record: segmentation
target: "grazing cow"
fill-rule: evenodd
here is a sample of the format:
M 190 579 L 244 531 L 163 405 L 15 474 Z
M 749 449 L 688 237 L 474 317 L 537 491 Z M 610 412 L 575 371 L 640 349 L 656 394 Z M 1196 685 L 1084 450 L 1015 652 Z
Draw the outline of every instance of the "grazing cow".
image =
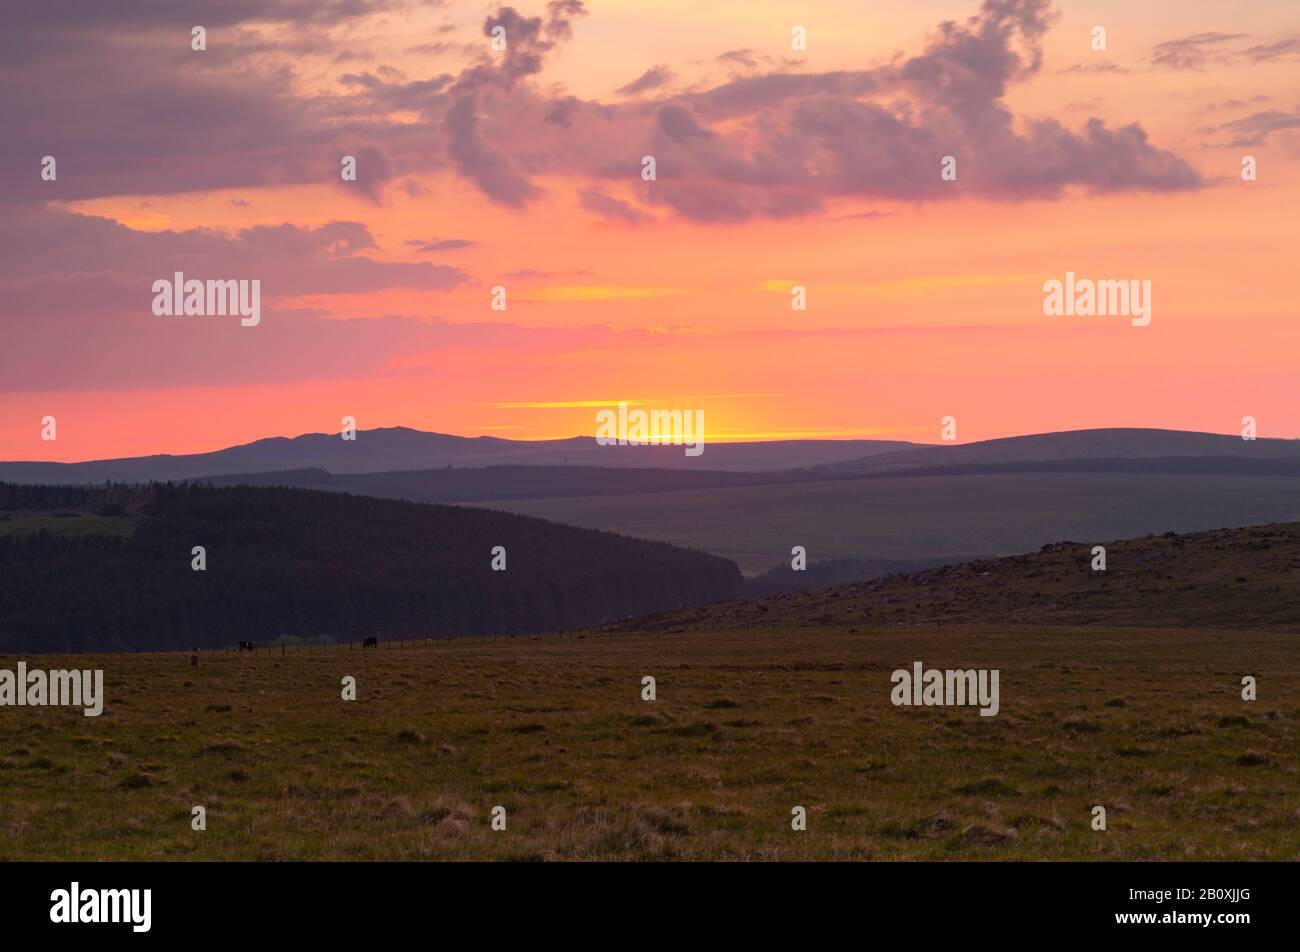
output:
M 245 651 L 254 652 L 254 644 L 250 641 L 239 641 L 239 650 L 241 653 Z
M 367 637 L 363 642 L 363 648 L 373 647 L 377 648 L 378 642 L 377 637 Z

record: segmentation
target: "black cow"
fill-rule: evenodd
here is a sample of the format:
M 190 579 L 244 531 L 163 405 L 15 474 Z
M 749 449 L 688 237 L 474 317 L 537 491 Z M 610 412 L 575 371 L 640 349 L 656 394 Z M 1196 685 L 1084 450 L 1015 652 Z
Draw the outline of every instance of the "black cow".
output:
M 363 642 L 363 648 L 373 647 L 377 648 L 378 642 L 377 637 L 367 637 Z
M 239 641 L 239 650 L 241 653 L 245 651 L 253 652 L 255 650 L 253 641 Z

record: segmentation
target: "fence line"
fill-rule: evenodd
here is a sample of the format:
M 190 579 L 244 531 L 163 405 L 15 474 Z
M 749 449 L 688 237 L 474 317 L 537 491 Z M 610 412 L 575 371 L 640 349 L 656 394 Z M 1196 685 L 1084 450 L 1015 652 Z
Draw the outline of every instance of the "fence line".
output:
M 458 644 L 484 644 L 501 640 L 530 640 L 563 639 L 565 635 L 593 637 L 600 635 L 614 635 L 620 633 L 610 627 L 564 631 L 509 635 L 496 633 L 474 636 L 455 636 L 449 634 L 446 638 L 431 636 L 420 639 L 411 639 L 413 648 Z M 122 651 L 100 650 L 24 651 L 0 651 L 0 657 L 11 655 L 75 655 L 162 654 L 195 655 L 238 652 L 238 645 L 227 645 L 221 647 L 192 649 L 175 648 L 129 649 Z M 282 656 L 288 653 L 316 652 L 327 653 L 332 645 L 336 652 L 341 651 L 343 642 L 292 644 L 285 642 L 278 644 L 255 645 L 252 653 L 269 653 L 279 646 Z M 399 650 L 404 650 L 406 638 L 380 640 L 377 646 L 392 650 L 395 640 Z M 349 651 L 354 650 L 355 640 L 347 642 Z

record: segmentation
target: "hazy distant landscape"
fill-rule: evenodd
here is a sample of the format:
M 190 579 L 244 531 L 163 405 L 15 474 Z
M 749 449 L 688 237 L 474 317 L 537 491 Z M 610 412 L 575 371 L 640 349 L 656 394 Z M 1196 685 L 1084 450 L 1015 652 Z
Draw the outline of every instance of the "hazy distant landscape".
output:
M 709 446 L 701 458 L 686 457 L 675 447 L 598 447 L 593 440 L 543 441 L 474 440 L 396 428 L 361 432 L 354 443 L 323 434 L 264 441 L 200 456 L 71 464 L 57 473 L 72 482 L 103 481 L 103 473 L 136 473 L 129 481 L 187 477 L 225 485 L 289 486 L 427 503 L 471 505 L 701 550 L 734 561 L 749 578 L 789 563 L 792 546 L 804 545 L 810 561 L 913 562 L 1012 554 L 1063 539 L 1125 538 L 1152 533 L 1194 531 L 1300 520 L 1300 441 L 1146 429 L 1100 429 L 1017 437 L 967 444 L 920 447 L 869 441 L 794 441 Z M 47 473 L 34 464 L 0 463 L 0 475 Z
M 483 506 L 702 549 L 732 559 L 748 574 L 790 561 L 791 546 L 805 545 L 810 558 L 947 558 L 1011 554 L 1062 539 L 1095 540 L 1169 531 L 1184 532 L 1300 519 L 1300 478 L 1278 477 L 1133 474 L 1053 474 L 865 479 L 600 497 L 484 502 Z

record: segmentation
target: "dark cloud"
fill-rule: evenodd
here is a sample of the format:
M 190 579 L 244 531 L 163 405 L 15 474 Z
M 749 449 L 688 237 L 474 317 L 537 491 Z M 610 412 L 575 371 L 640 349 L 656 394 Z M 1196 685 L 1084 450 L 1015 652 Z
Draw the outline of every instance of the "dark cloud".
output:
M 1211 66 L 1224 66 L 1242 62 L 1259 63 L 1300 58 L 1300 35 L 1293 35 L 1269 42 L 1243 46 L 1249 35 L 1240 33 L 1205 32 L 1159 44 L 1153 49 L 1151 60 L 1154 65 L 1177 70 L 1199 71 Z
M 356 176 L 354 180 L 344 181 L 341 176 L 336 177 L 340 187 L 358 192 L 374 203 L 379 203 L 384 186 L 394 177 L 392 162 L 382 149 L 367 145 L 355 149 L 350 153 L 356 161 Z M 340 158 L 340 170 L 342 166 Z
M 647 214 L 599 186 L 605 178 L 639 185 L 640 157 L 655 155 L 659 180 L 637 193 L 643 205 L 661 205 L 701 222 L 807 214 L 836 197 L 940 201 L 969 195 L 1007 200 L 1056 197 L 1072 187 L 1098 191 L 1193 188 L 1202 180 L 1184 160 L 1152 144 L 1140 127 L 1111 128 L 1094 119 L 1070 129 L 1055 120 L 1013 115 L 1004 99 L 1010 86 L 1036 75 L 1042 67 L 1041 41 L 1053 18 L 1048 0 L 985 0 L 975 17 L 941 23 L 921 50 L 871 68 L 818 73 L 782 71 L 734 77 L 718 85 L 643 102 L 596 103 L 537 82 L 555 48 L 569 38 L 586 8 L 577 0 L 553 0 L 538 17 L 505 6 L 486 15 L 471 61 L 458 72 L 411 78 L 385 65 L 341 77 L 337 92 L 313 96 L 302 92 L 289 65 L 274 56 L 224 61 L 193 53 L 170 37 L 149 56 L 122 53 L 130 30 L 115 21 L 96 40 L 74 30 L 50 34 L 40 53 L 48 62 L 36 69 L 0 64 L 0 80 L 15 92 L 0 103 L 7 135 L 0 139 L 0 202 L 29 203 L 125 194 L 158 194 L 339 180 L 339 158 L 352 153 L 361 161 L 356 191 L 377 202 L 388 188 L 416 188 L 416 176 L 451 168 L 496 203 L 521 208 L 541 195 L 540 176 L 568 178 L 584 207 L 617 221 Z M 1164 60 L 1183 64 L 1237 35 L 1203 34 L 1162 45 Z M 234 29 L 290 13 L 292 3 L 272 4 L 259 21 L 244 3 L 225 14 Z M 384 5 L 340 2 L 312 15 L 324 25 Z M 753 51 L 733 50 L 719 59 L 740 66 L 772 62 Z M 40 182 L 39 161 L 47 153 L 60 162 L 57 183 Z M 941 183 L 937 169 L 945 154 L 958 158 L 958 182 Z M 493 52 L 489 40 L 494 26 L 505 27 L 507 48 Z M 656 66 L 630 86 L 662 78 Z M 417 117 L 400 123 L 383 118 L 399 112 Z
M 130 193 L 162 194 L 339 180 L 338 159 L 355 148 L 361 131 L 384 143 L 374 147 L 390 160 L 378 170 L 394 174 L 400 165 L 429 170 L 446 161 L 440 153 L 430 155 L 428 130 L 410 130 L 375 119 L 367 88 L 347 97 L 304 95 L 296 81 L 294 66 L 302 55 L 336 58 L 341 34 L 362 18 L 406 5 L 405 0 L 300 0 L 173 2 L 51 2 L 8 10 L 0 32 L 0 86 L 15 93 L 0 100 L 0 203 L 63 201 Z M 404 90 L 413 101 L 429 86 L 405 82 L 398 71 L 380 65 L 372 80 Z M 49 184 L 31 173 L 45 154 L 58 160 L 58 181 Z M 208 49 L 199 53 L 190 49 L 190 27 L 197 23 L 208 29 Z M 382 181 L 373 176 L 359 187 L 374 199 Z
M 1264 62 L 1279 59 L 1292 59 L 1300 57 L 1300 36 L 1292 36 L 1272 43 L 1254 46 L 1243 51 L 1242 55 L 1253 62 Z
M 138 193 L 161 194 L 260 184 L 304 176 L 306 153 L 320 154 L 334 137 L 314 120 L 318 111 L 311 103 L 295 103 L 288 74 L 266 75 L 254 84 L 245 76 L 206 72 L 195 67 L 200 53 L 190 53 L 186 44 L 183 51 L 153 59 L 135 59 L 105 48 L 86 49 L 54 62 L 27 78 L 0 58 L 0 84 L 14 94 L 5 96 L 0 111 L 5 134 L 0 140 L 0 201 L 65 201 L 106 195 Z M 42 182 L 38 173 L 41 156 L 53 155 L 59 165 L 57 182 Z
M 180 25 L 187 45 L 191 26 L 219 27 L 249 22 L 270 23 L 337 23 L 403 7 L 403 0 L 186 0 L 182 4 L 172 0 L 42 0 L 38 2 L 9 5 L 5 12 L 6 28 L 27 31 L 45 30 L 59 32 L 68 30 L 72 25 L 81 30 L 160 29 Z
M 545 110 L 544 121 L 564 128 L 568 128 L 575 112 L 582 105 L 576 97 L 568 96 L 553 100 Z
M 463 71 L 447 93 L 450 103 L 443 120 L 448 153 L 461 174 L 473 180 L 486 195 L 503 204 L 520 207 L 540 193 L 514 158 L 480 132 L 479 104 L 495 102 L 501 93 L 510 93 L 523 80 L 541 72 L 544 54 L 572 34 L 572 19 L 586 14 L 581 0 L 552 0 L 547 7 L 547 17 L 526 18 L 510 7 L 504 7 L 484 21 L 482 32 L 485 38 L 491 38 L 496 27 L 504 28 L 505 52 L 484 52 L 478 64 Z
M 700 126 L 692 114 L 682 106 L 670 105 L 659 110 L 657 118 L 659 127 L 674 143 L 682 143 L 693 138 L 709 138 L 711 134 Z
M 971 194 L 1007 200 L 1056 197 L 1071 186 L 1097 191 L 1195 188 L 1202 180 L 1186 161 L 1153 146 L 1140 126 L 1110 128 L 1094 118 L 1075 131 L 1054 120 L 1016 119 L 1003 101 L 1009 85 L 1034 76 L 1042 67 L 1041 39 L 1054 18 L 1048 0 L 986 0 L 977 17 L 941 24 L 924 50 L 873 69 L 819 73 L 780 72 L 735 78 L 716 87 L 677 95 L 657 104 L 606 105 L 567 97 L 551 100 L 525 85 L 511 91 L 508 122 L 494 125 L 490 149 L 462 157 L 457 164 L 490 196 L 508 204 L 523 204 L 533 171 L 564 172 L 580 177 L 615 178 L 638 175 L 640 155 L 655 155 L 658 177 L 643 199 L 699 221 L 735 221 L 754 216 L 786 217 L 815 211 L 834 195 L 936 201 Z M 498 64 L 507 79 L 470 71 L 456 82 L 477 89 L 476 102 L 489 103 L 491 87 L 499 88 L 519 72 Z M 945 154 L 959 158 L 959 186 L 941 182 L 937 169 Z M 633 206 L 618 211 L 598 198 L 585 197 L 584 206 L 625 221 Z M 541 23 L 533 20 L 525 37 L 543 36 Z M 751 59 L 742 50 L 733 60 Z
M 546 29 L 547 36 L 554 41 L 566 40 L 572 38 L 572 23 L 574 19 L 588 15 L 583 0 L 552 0 L 547 5 L 548 21 Z
M 1258 94 L 1246 100 L 1236 99 L 1231 99 L 1210 103 L 1204 107 L 1204 112 L 1215 112 L 1246 108 L 1251 105 L 1270 101 L 1271 97 L 1263 94 Z
M 1129 70 L 1109 61 L 1102 61 L 1093 63 L 1079 64 L 1057 71 L 1062 74 L 1086 74 L 1091 75 L 1114 74 L 1129 74 Z
M 1159 44 L 1152 51 L 1152 64 L 1178 70 L 1200 70 L 1212 63 L 1226 62 L 1230 57 L 1230 51 L 1224 49 L 1224 44 L 1244 38 L 1246 34 L 1229 34 L 1214 32 L 1205 32 Z
M 547 17 L 525 17 L 512 7 L 503 7 L 485 19 L 482 30 L 484 38 L 492 38 L 495 28 L 503 28 L 506 47 L 505 53 L 496 53 L 500 61 L 494 61 L 491 53 L 485 53 L 483 61 L 476 67 L 463 73 L 459 85 L 460 91 L 480 85 L 498 85 L 508 88 L 520 80 L 540 72 L 545 54 L 572 36 L 572 19 L 586 15 L 584 4 L 579 0 L 553 0 L 547 6 Z
M 580 193 L 580 203 L 583 208 L 593 212 L 608 220 L 620 221 L 626 224 L 636 225 L 652 220 L 652 216 L 646 214 L 627 202 L 612 196 L 608 195 L 596 188 L 585 188 Z
M 854 97 L 868 94 L 878 89 L 877 79 L 870 73 L 829 72 L 816 74 L 774 73 L 762 76 L 736 79 L 713 89 L 683 97 L 699 112 L 715 119 L 746 115 L 779 107 L 790 100 L 827 94 Z
M 716 88 L 676 98 L 658 108 L 646 150 L 657 158 L 658 179 L 649 194 L 683 215 L 703 221 L 739 220 L 756 215 L 778 217 L 815 211 L 832 195 L 932 201 L 972 194 L 1007 200 L 1056 197 L 1072 185 L 1096 191 L 1194 188 L 1202 180 L 1184 160 L 1152 146 L 1141 127 L 1110 128 L 1094 118 L 1076 132 L 1054 120 L 1016 119 L 1002 101 L 1009 84 L 1037 74 L 1043 62 L 1039 42 L 1053 19 L 1046 0 L 991 0 L 965 24 L 942 23 L 923 52 L 868 71 L 813 74 L 780 73 L 737 79 Z M 945 154 L 958 158 L 958 183 L 941 182 L 938 165 Z M 727 132 L 711 122 L 728 119 Z
M 506 279 L 513 279 L 529 281 L 542 280 L 550 280 L 560 278 L 568 278 L 585 276 L 590 274 L 589 270 L 582 269 L 570 271 L 550 271 L 527 268 L 506 273 L 502 277 Z
M 472 54 L 477 52 L 477 47 L 471 47 L 462 43 L 447 41 L 437 41 L 408 47 L 404 52 L 409 53 L 428 55 L 440 55 L 448 53 Z
M 753 50 L 748 48 L 743 48 L 724 52 L 715 58 L 717 62 L 755 70 L 759 64 L 758 54 Z
M 0 349 L 0 391 L 138 386 L 144 381 L 153 386 L 248 383 L 350 373 L 374 367 L 404 347 L 430 346 L 430 338 L 422 322 L 392 319 L 386 323 L 326 319 L 311 311 L 284 307 L 283 300 L 306 295 L 369 293 L 396 286 L 441 291 L 467 281 L 460 269 L 426 263 L 383 262 L 370 256 L 376 244 L 364 224 L 337 221 L 317 227 L 261 226 L 230 233 L 206 229 L 144 233 L 101 217 L 42 210 L 0 217 L 0 245 L 12 250 L 0 259 L 0 294 L 5 301 L 5 347 Z M 194 279 L 260 280 L 262 320 L 255 328 L 221 318 L 165 318 L 152 315 L 153 281 L 171 278 L 177 270 Z
M 885 212 L 874 210 L 864 212 L 835 216 L 835 221 L 859 220 L 873 220 L 886 217 L 891 217 L 892 213 Z
M 146 289 L 152 281 L 178 270 L 198 278 L 259 278 L 267 296 L 283 297 L 306 294 L 363 293 L 391 287 L 411 287 L 432 290 L 452 288 L 468 280 L 460 269 L 426 263 L 385 262 L 363 254 L 378 249 L 367 227 L 359 222 L 333 222 L 312 228 L 288 224 L 247 228 L 233 233 L 199 228 L 182 231 L 138 231 L 106 218 L 49 210 L 0 217 L 0 244 L 10 250 L 0 260 L 0 289 L 47 280 L 56 290 L 59 280 L 71 274 L 91 275 Z M 72 302 L 56 298 L 51 307 Z
M 727 51 L 715 57 L 715 61 L 735 71 L 753 71 L 765 68 L 769 69 L 798 67 L 805 61 L 798 57 L 777 56 L 747 48 L 741 48 Z
M 1293 112 L 1271 110 L 1257 113 L 1211 128 L 1208 132 L 1225 134 L 1227 138 L 1227 145 L 1231 147 L 1258 146 L 1264 144 L 1273 133 L 1283 133 L 1300 128 L 1300 110 Z
M 619 88 L 617 92 L 622 95 L 633 96 L 649 91 L 661 88 L 671 82 L 675 76 L 669 66 L 659 65 L 646 70 L 639 78 Z
M 450 156 L 461 174 L 471 179 L 489 197 L 503 204 L 519 207 L 539 193 L 515 160 L 507 153 L 481 135 L 476 110 L 476 98 L 471 94 L 465 94 L 456 100 L 448 111 L 445 121 Z
M 414 247 L 417 251 L 424 253 L 461 249 L 474 246 L 475 242 L 463 239 L 435 239 L 424 241 L 416 239 L 405 241 L 406 245 Z

